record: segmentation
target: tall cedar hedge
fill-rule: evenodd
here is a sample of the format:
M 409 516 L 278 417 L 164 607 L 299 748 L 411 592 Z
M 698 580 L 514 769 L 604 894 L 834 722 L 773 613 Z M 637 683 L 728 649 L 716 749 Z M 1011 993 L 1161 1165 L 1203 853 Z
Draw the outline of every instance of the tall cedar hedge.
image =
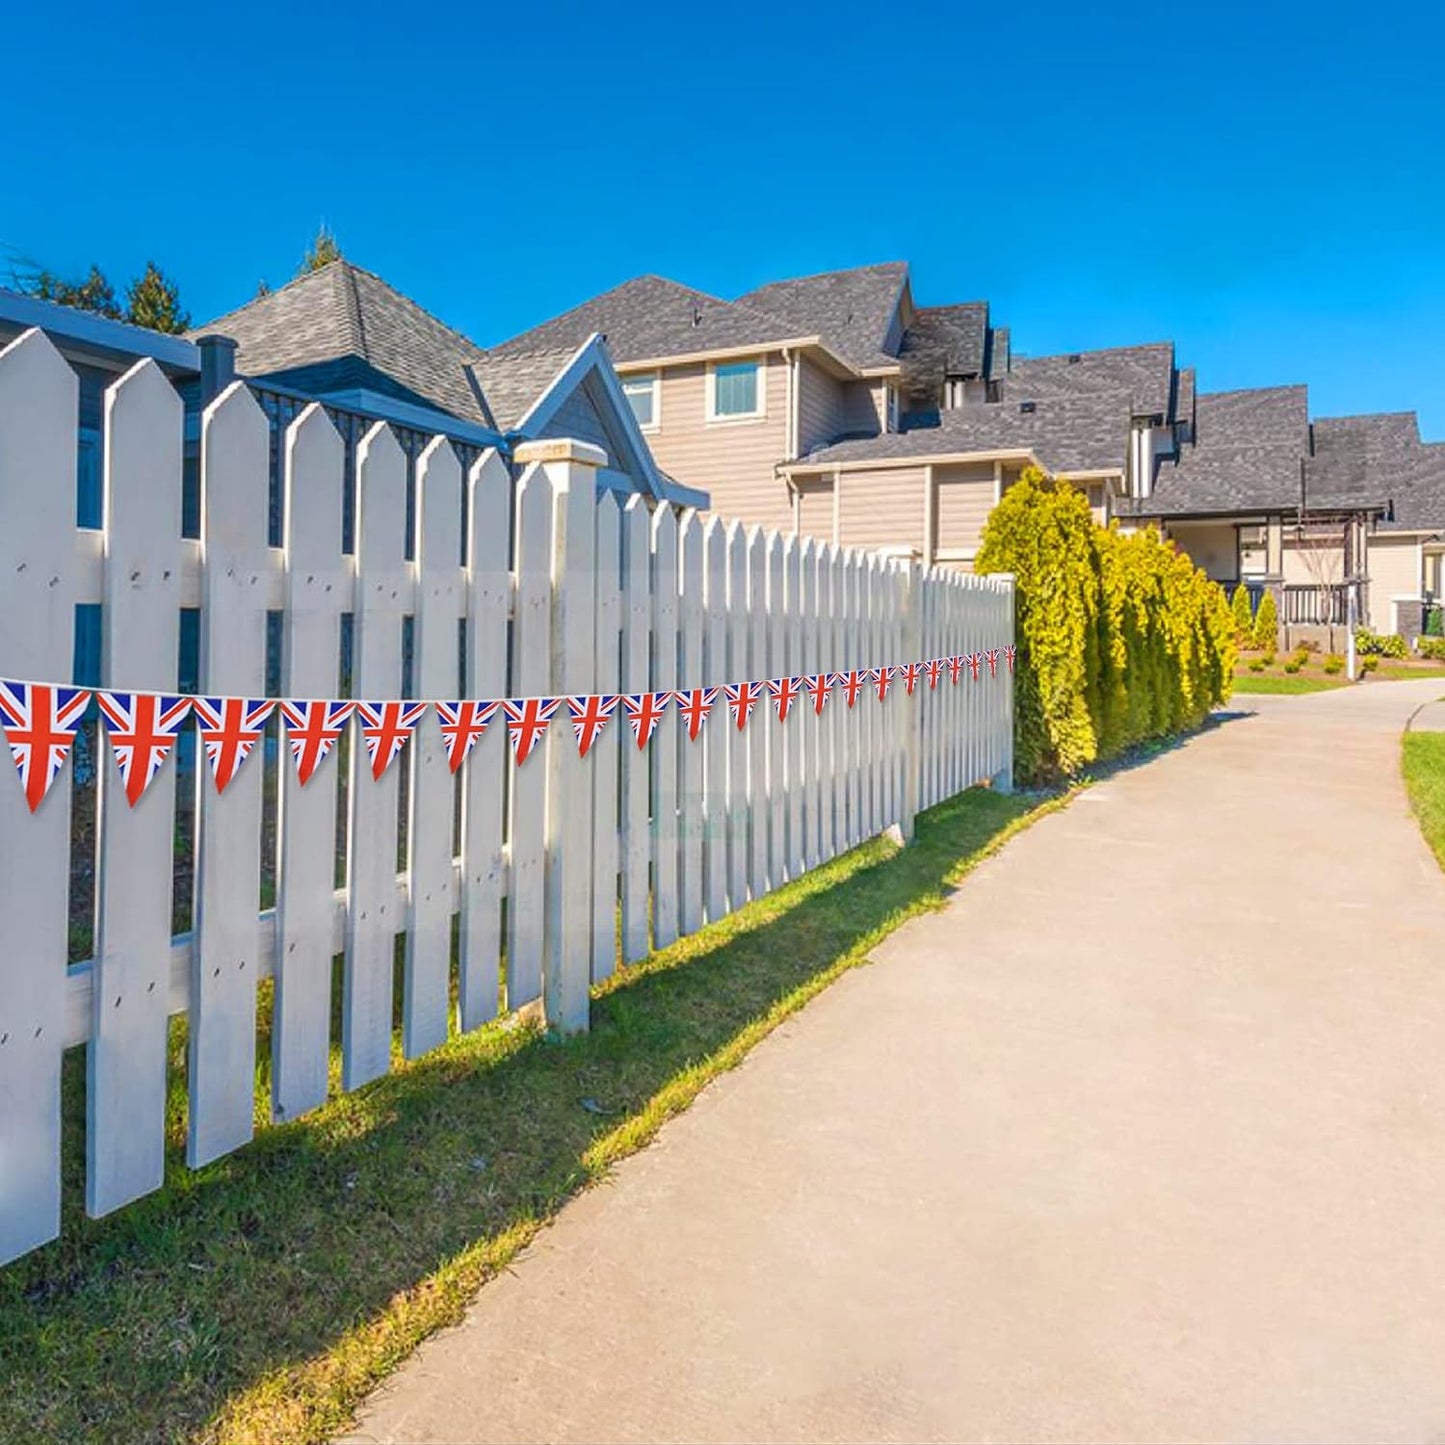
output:
M 1018 665 L 1015 680 L 1015 775 L 1021 783 L 1041 782 L 1068 775 L 1144 740 L 1166 736 L 1195 725 L 1230 695 L 1236 652 L 1234 614 L 1221 588 L 1153 530 L 1126 535 L 1096 526 L 1083 494 L 1031 468 L 1007 491 L 988 519 L 975 565 L 978 572 L 1011 572 L 1016 578 Z

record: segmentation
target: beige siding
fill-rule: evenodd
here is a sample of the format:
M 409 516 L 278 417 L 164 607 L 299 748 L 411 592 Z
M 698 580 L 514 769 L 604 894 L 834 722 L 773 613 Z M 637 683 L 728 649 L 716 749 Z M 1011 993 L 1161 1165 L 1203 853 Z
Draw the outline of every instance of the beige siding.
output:
M 840 540 L 843 545 L 868 549 L 902 546 L 922 551 L 924 540 L 925 469 L 920 465 L 893 469 L 849 471 L 841 475 L 840 508 Z
M 812 448 L 834 440 L 847 430 L 843 385 L 803 357 L 799 362 L 799 454 L 805 456 Z
M 977 549 L 985 521 L 994 504 L 995 487 L 993 464 L 934 466 L 935 498 L 935 545 L 941 555 Z
M 792 528 L 792 505 L 785 482 L 774 473 L 776 465 L 786 459 L 788 370 L 779 357 L 768 357 L 765 364 L 766 415 L 755 420 L 707 422 L 706 366 L 702 362 L 671 368 L 661 372 L 659 424 L 646 435 L 659 466 L 680 483 L 711 492 L 713 511 L 727 518 L 774 528 Z
M 866 382 L 858 381 L 844 384 L 842 388 L 843 404 L 843 430 L 850 434 L 861 435 L 875 435 L 882 431 L 876 387 Z
M 1398 623 L 1392 603 L 1398 598 L 1418 599 L 1420 595 L 1421 571 L 1421 546 L 1416 538 L 1395 538 L 1383 533 L 1377 533 L 1369 539 L 1368 562 L 1368 594 L 1369 626 L 1376 632 L 1392 633 L 1398 631 Z
M 1288 585 L 1327 585 L 1343 581 L 1343 541 L 1341 536 L 1299 539 L 1292 536 L 1286 531 L 1283 545 L 1283 582 Z
M 1201 567 L 1212 580 L 1229 582 L 1237 581 L 1239 573 L 1236 526 L 1231 523 L 1175 523 L 1170 526 L 1170 536 L 1197 566 Z
M 801 535 L 810 536 L 825 542 L 833 540 L 834 526 L 833 485 L 831 479 L 811 479 L 799 484 L 797 490 L 799 519 L 798 530 Z

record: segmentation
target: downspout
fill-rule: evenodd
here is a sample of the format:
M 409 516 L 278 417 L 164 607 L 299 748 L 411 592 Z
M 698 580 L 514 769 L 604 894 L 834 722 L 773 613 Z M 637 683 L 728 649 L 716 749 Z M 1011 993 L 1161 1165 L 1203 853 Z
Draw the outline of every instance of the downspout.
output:
M 798 364 L 796 355 L 791 348 L 784 347 L 781 352 L 786 369 L 787 385 L 785 440 L 785 452 L 788 461 L 799 461 L 798 448 L 799 427 L 797 414 L 798 384 Z M 799 490 L 790 474 L 784 474 L 785 483 L 788 488 L 794 535 L 801 534 L 801 498 Z

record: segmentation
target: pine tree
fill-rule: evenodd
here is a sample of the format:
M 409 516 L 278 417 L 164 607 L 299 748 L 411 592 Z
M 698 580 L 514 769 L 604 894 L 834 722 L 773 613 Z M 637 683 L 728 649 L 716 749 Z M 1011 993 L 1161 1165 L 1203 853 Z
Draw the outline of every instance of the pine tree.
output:
M 99 268 L 92 263 L 88 276 L 82 281 L 70 281 L 44 268 L 26 273 L 17 272 L 11 277 L 17 289 L 35 298 L 95 313 L 111 319 L 122 319 L 123 314 L 111 285 Z
M 167 334 L 181 334 L 189 328 L 191 318 L 180 306 L 178 288 L 159 269 L 153 261 L 148 261 L 142 275 L 130 285 L 127 292 L 128 306 L 126 319 L 133 324 Z
M 1249 645 L 1254 633 L 1254 619 L 1248 591 L 1242 583 L 1236 587 L 1231 600 L 1231 606 L 1237 635 L 1242 645 Z
M 304 254 L 297 276 L 301 276 L 319 269 L 341 258 L 341 252 L 335 236 L 329 226 L 323 222 L 320 226 L 313 242 Z
M 1253 639 L 1255 647 L 1264 649 L 1272 652 L 1278 644 L 1277 608 L 1273 592 L 1266 590 L 1261 599 L 1254 622 Z

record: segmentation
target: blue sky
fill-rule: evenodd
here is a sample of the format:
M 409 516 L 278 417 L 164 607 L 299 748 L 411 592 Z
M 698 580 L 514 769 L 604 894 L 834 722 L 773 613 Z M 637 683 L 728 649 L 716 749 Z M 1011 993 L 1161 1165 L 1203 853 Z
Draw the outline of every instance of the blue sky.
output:
M 1026 355 L 1173 337 L 1205 390 L 1308 381 L 1315 414 L 1417 408 L 1427 439 L 1445 439 L 1445 93 L 1439 76 L 1445 24 L 1427 5 L 1006 5 L 621 5 L 493 4 L 206 7 L 78 2 L 59 12 L 28 5 L 6 19 L 6 115 L 0 244 L 60 271 L 95 262 L 120 282 L 153 257 L 176 278 L 197 322 L 288 279 L 319 220 L 334 227 L 345 252 L 484 345 L 503 338 L 629 276 L 652 270 L 726 297 L 780 276 L 907 258 L 923 304 L 987 297 Z

